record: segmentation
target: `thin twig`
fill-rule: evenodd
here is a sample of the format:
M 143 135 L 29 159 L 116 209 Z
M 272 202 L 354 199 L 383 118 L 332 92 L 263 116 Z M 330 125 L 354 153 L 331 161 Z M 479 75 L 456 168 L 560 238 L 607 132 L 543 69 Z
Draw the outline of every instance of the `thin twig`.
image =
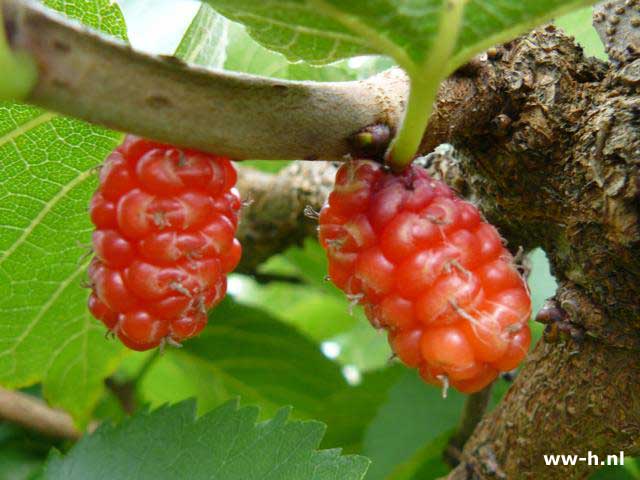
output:
M 159 348 L 146 358 L 142 366 L 134 377 L 123 382 L 118 381 L 112 377 L 105 379 L 105 385 L 113 394 L 117 399 L 125 413 L 129 415 L 133 414 L 138 409 L 138 403 L 136 397 L 137 386 L 146 375 L 152 366 L 153 366 L 160 355 L 160 350 Z
M 492 384 L 482 390 L 472 394 L 467 397 L 459 424 L 455 433 L 451 436 L 443 454 L 446 462 L 453 467 L 457 466 L 460 462 L 461 453 L 465 444 L 484 415 L 485 413 L 491 396 Z
M 258 272 L 253 274 L 253 278 L 260 284 L 265 284 L 273 282 L 292 284 L 297 285 L 305 283 L 299 276 L 293 275 L 280 274 L 272 273 L 260 273 Z
M 71 416 L 63 411 L 49 407 L 45 402 L 33 396 L 17 391 L 8 390 L 0 387 L 0 418 L 23 426 L 29 429 L 37 431 L 48 436 L 75 440 L 79 439 L 83 434 L 75 425 Z M 97 424 L 92 422 L 87 430 L 94 430 Z

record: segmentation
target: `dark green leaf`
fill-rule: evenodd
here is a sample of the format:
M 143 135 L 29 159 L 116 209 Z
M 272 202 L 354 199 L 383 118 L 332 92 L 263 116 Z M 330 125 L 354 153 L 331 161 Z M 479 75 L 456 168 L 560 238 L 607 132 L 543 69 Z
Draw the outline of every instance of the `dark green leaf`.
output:
M 178 478 L 234 480 L 256 479 L 267 480 L 357 480 L 363 477 L 369 463 L 366 458 L 355 456 L 340 456 L 340 450 L 317 451 L 325 427 L 319 422 L 288 421 L 289 409 L 280 409 L 272 420 L 256 424 L 258 409 L 254 407 L 238 408 L 236 402 L 230 402 L 196 420 L 194 402 L 186 402 L 174 406 L 161 408 L 151 413 L 139 414 L 116 427 L 104 426 L 78 443 L 66 456 L 53 455 L 48 462 L 45 473 L 45 479 L 75 480 L 125 479 L 174 479 Z
M 390 390 L 404 374 L 405 369 L 397 364 L 390 367 L 365 373 L 362 377 L 361 383 L 356 386 L 348 386 L 331 395 L 324 403 L 323 409 L 315 416 L 330 426 L 323 444 L 327 446 L 340 446 L 349 451 L 356 452 L 362 451 L 365 432 L 373 420 L 377 416 L 381 405 L 385 404 L 388 398 Z
M 338 365 L 323 356 L 318 346 L 293 328 L 280 322 L 262 310 L 242 305 L 227 299 L 212 311 L 208 326 L 201 335 L 185 343 L 182 349 L 168 352 L 159 364 L 152 369 L 146 378 L 143 387 L 148 399 L 155 402 L 174 401 L 200 392 L 210 404 L 217 405 L 233 397 L 240 396 L 244 401 L 260 405 L 269 416 L 281 405 L 293 404 L 297 414 L 311 419 L 322 408 L 326 399 L 347 385 L 340 372 Z M 168 378 L 175 384 L 175 388 L 166 389 Z
M 446 475 L 450 469 L 448 465 L 444 462 L 443 453 L 445 449 L 449 438 L 454 431 L 447 431 L 426 444 L 414 453 L 410 459 L 396 467 L 386 480 L 423 480 L 440 478 Z

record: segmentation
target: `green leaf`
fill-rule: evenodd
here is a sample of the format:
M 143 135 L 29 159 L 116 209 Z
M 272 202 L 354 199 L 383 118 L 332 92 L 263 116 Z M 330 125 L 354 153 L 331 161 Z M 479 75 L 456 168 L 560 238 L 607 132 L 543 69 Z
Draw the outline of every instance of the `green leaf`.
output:
M 345 298 L 344 293 L 335 287 L 332 283 L 325 280 L 328 267 L 327 254 L 317 240 L 309 238 L 305 240 L 302 248 L 296 247 L 291 247 L 285 252 L 284 257 L 292 264 L 296 267 L 300 275 L 311 284 L 316 286 L 316 287 L 341 298 Z
M 155 406 L 196 396 L 200 412 L 205 412 L 236 396 L 242 397 L 244 401 L 260 406 L 265 415 L 272 415 L 281 404 L 292 404 L 297 417 L 307 419 L 316 418 L 328 424 L 328 435 L 323 444 L 327 446 L 343 446 L 352 451 L 359 451 L 365 431 L 382 403 L 386 401 L 388 391 L 404 371 L 403 367 L 397 366 L 364 374 L 359 385 L 348 385 L 340 373 L 339 366 L 321 354 L 317 346 L 291 328 L 280 323 L 264 311 L 236 304 L 228 299 L 213 311 L 210 324 L 200 336 L 185 343 L 183 349 L 168 351 L 160 358 L 143 379 L 140 389 L 141 398 Z
M 232 281 L 240 284 L 239 288 L 232 290 L 238 301 L 261 308 L 274 316 L 294 326 L 315 340 L 325 340 L 349 331 L 358 325 L 364 319 L 359 309 L 351 308 L 345 295 L 330 282 L 324 280 L 327 270 L 326 254 L 316 240 L 306 239 L 303 248 L 293 247 L 281 255 L 274 256 L 260 267 L 260 273 L 282 274 L 299 277 L 306 282 L 299 285 L 272 282 L 261 286 L 250 277 L 235 275 Z
M 42 469 L 51 448 L 60 448 L 63 442 L 27 429 L 9 422 L 0 422 L 0 480 L 22 480 L 35 479 Z
M 594 0 L 524 0 L 517 2 L 510 0 L 415 0 L 408 2 L 401 0 L 354 0 L 347 2 L 340 0 L 205 0 L 228 18 L 245 24 L 250 34 L 267 48 L 282 53 L 291 61 L 303 60 L 315 64 L 325 64 L 349 57 L 374 53 L 391 56 L 411 77 L 411 88 L 403 122 L 387 156 L 387 162 L 399 169 L 408 164 L 415 155 L 428 120 L 437 89 L 441 80 L 482 50 L 510 39 L 521 33 L 558 15 L 592 3 Z
M 225 69 L 269 77 L 293 80 L 334 81 L 344 81 L 365 78 L 392 66 L 392 62 L 387 57 L 370 56 L 360 62 L 357 68 L 351 67 L 348 61 L 344 60 L 327 65 L 314 65 L 303 61 L 291 62 L 282 54 L 268 49 L 257 42 L 248 34 L 245 27 L 236 23 L 230 22 L 229 29 L 229 40 L 227 48 L 227 60 L 224 65 Z
M 444 477 L 450 470 L 449 466 L 444 462 L 443 453 L 449 438 L 453 432 L 453 429 L 440 435 L 422 447 L 413 454 L 410 459 L 398 465 L 386 478 L 386 480 L 415 480 L 430 479 Z
M 267 414 L 271 414 L 282 404 L 292 404 L 298 414 L 311 419 L 322 408 L 324 400 L 347 385 L 340 372 L 338 365 L 323 356 L 318 346 L 293 328 L 280 322 L 262 310 L 242 305 L 226 298 L 211 314 L 208 327 L 197 337 L 185 343 L 182 349 L 168 352 L 143 380 L 143 391 L 154 404 L 181 399 L 199 392 L 212 404 L 218 405 L 232 397 L 241 396 L 244 401 L 260 405 Z M 196 364 L 196 378 L 179 378 L 192 371 Z M 176 382 L 176 388 L 166 389 L 167 377 Z M 205 383 L 194 390 L 194 384 Z
M 122 40 L 128 40 L 126 26 L 122 13 L 116 2 L 108 0 L 43 0 L 43 4 L 66 15 L 68 17 L 77 20 L 90 27 L 111 35 L 117 37 Z
M 138 415 L 116 427 L 104 426 L 78 443 L 65 457 L 53 455 L 48 462 L 44 477 L 48 479 L 83 480 L 90 478 L 94 480 L 117 478 L 121 480 L 154 478 L 158 479 L 173 478 L 242 480 L 246 479 L 283 480 L 357 480 L 363 478 L 369 462 L 366 458 L 358 456 L 340 456 L 340 450 L 317 450 L 325 428 L 320 422 L 288 421 L 289 409 L 280 409 L 272 420 L 256 424 L 259 409 L 252 407 L 238 408 L 236 402 L 230 402 L 196 420 L 194 402 L 186 402 L 181 404 Z
M 291 61 L 304 60 L 313 64 L 325 64 L 354 56 L 378 53 L 391 55 L 401 63 L 420 63 L 430 48 L 437 24 L 441 0 L 427 0 L 407 6 L 405 2 L 382 0 L 371 1 L 360 0 L 345 2 L 336 0 L 205 0 L 228 18 L 245 24 L 253 37 L 269 49 L 283 53 Z
M 361 452 L 363 448 L 364 437 L 370 424 L 378 414 L 380 408 L 388 399 L 390 390 L 404 374 L 407 369 L 397 364 L 390 367 L 365 373 L 357 386 L 347 386 L 328 397 L 324 403 L 323 409 L 315 416 L 330 426 L 323 442 L 325 446 L 340 446 L 351 452 Z
M 369 57 L 358 63 L 358 68 L 352 68 L 346 60 L 330 65 L 317 66 L 303 61 L 292 63 L 283 55 L 268 49 L 256 42 L 246 31 L 245 27 L 237 23 L 229 21 L 217 13 L 207 4 L 202 4 L 199 10 L 185 34 L 176 52 L 176 56 L 187 62 L 212 67 L 275 78 L 296 80 L 335 81 L 353 80 L 367 77 L 393 65 L 388 59 L 376 56 Z M 280 162 L 277 167 L 282 167 L 286 163 Z
M 568 34 L 574 36 L 576 40 L 584 49 L 585 56 L 594 56 L 602 60 L 607 60 L 607 55 L 603 44 L 599 36 L 592 23 L 593 8 L 587 7 L 572 12 L 557 19 L 554 23 Z
M 372 464 L 366 480 L 383 480 L 399 465 L 410 461 L 415 454 L 419 455 L 419 450 L 456 426 L 463 406 L 465 396 L 450 389 L 447 399 L 443 399 L 440 390 L 423 382 L 414 371 L 405 370 L 405 374 L 389 392 L 388 401 L 380 407 L 378 414 L 370 426 L 367 432 L 362 453 L 371 458 Z
M 273 282 L 263 285 L 258 284 L 250 277 L 234 275 L 233 281 L 241 282 L 241 287 L 234 297 L 241 303 L 259 308 L 282 321 L 297 328 L 297 329 L 316 341 L 323 341 L 350 330 L 358 323 L 358 317 L 349 314 L 349 306 L 345 299 L 322 291 L 308 284 L 295 285 Z
M 228 21 L 208 6 L 203 3 L 192 21 L 180 43 L 174 55 L 189 63 L 196 64 L 214 68 L 223 68 L 227 55 L 227 43 Z
M 25 449 L 16 446 L 14 447 L 4 448 L 0 449 L 0 478 L 7 480 L 28 480 L 39 471 L 42 465 L 42 460 L 35 456 L 25 451 Z
M 42 467 L 46 458 L 46 453 L 51 447 L 50 443 L 44 441 L 33 432 L 29 432 L 14 424 L 4 422 L 0 424 L 0 478 L 4 480 L 26 480 L 32 478 Z
M 262 171 L 266 173 L 271 173 L 275 174 L 289 165 L 292 161 L 278 160 L 245 160 L 241 162 L 241 166 L 247 166 L 252 168 L 258 170 Z
M 359 55 L 377 53 L 369 45 L 368 41 L 351 32 L 333 17 L 314 7 L 311 2 L 297 0 L 205 0 L 215 9 L 232 20 L 242 23 L 247 26 L 249 34 L 267 48 L 282 53 L 291 61 L 304 60 L 313 64 L 327 64 L 343 58 Z M 343 2 L 347 3 L 361 3 L 359 2 Z
M 505 42 L 520 34 L 556 17 L 584 6 L 594 4 L 595 0 L 523 0 L 519 1 L 507 0 L 469 0 L 465 8 L 463 22 L 458 41 L 451 60 L 449 71 L 465 63 L 474 55 L 496 44 Z
M 293 61 L 301 60 L 320 64 L 333 62 L 343 58 L 374 53 L 390 55 L 405 69 L 411 70 L 428 62 L 433 48 L 442 46 L 434 43 L 439 28 L 438 24 L 449 3 L 442 0 L 414 0 L 410 2 L 398 0 L 354 0 L 347 2 L 339 0 L 205 0 L 226 17 L 246 25 L 250 34 L 267 48 L 280 52 Z M 460 31 L 449 64 L 449 72 L 477 53 L 495 44 L 505 41 L 558 15 L 595 2 L 588 0 L 481 0 L 458 1 L 463 7 Z
M 52 404 L 69 410 L 79 422 L 85 421 L 103 390 L 102 379 L 115 370 L 123 351 L 116 343 L 104 341 L 104 329 L 86 311 L 87 292 L 80 287 L 88 260 L 82 258 L 87 250 L 77 245 L 89 241 L 91 228 L 87 213 L 89 198 L 96 185 L 95 168 L 115 146 L 120 138 L 119 134 L 27 106 L 5 103 L 0 105 L 0 163 L 2 170 L 0 181 L 0 290 L 0 384 L 13 389 L 42 381 L 45 396 Z M 124 23 L 117 6 L 108 0 L 79 1 L 49 1 L 45 3 L 106 32 L 126 38 Z
M 636 458 L 629 458 L 625 457 L 624 461 L 624 465 L 614 466 L 606 466 L 599 469 L 591 475 L 589 477 L 590 480 L 636 480 L 640 479 L 640 460 Z M 616 455 L 615 451 L 610 454 Z
M 35 84 L 37 80 L 37 68 L 32 57 L 21 52 L 16 52 L 12 50 L 8 44 L 4 24 L 2 11 L 0 11 L 0 71 L 5 72 L 0 78 L 0 100 L 19 100 L 24 98 L 28 94 Z

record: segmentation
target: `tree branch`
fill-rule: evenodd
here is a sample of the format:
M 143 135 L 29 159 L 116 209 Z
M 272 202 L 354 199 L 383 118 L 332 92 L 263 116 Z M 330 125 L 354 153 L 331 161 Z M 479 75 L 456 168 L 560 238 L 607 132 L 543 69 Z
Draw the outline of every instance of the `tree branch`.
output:
M 70 415 L 64 411 L 53 409 L 47 406 L 45 402 L 33 396 L 16 391 L 11 391 L 0 387 L 0 418 L 19 424 L 25 427 L 53 437 L 72 439 L 79 439 L 83 434 L 76 428 Z M 95 424 L 89 428 L 95 428 Z
M 306 237 L 316 237 L 317 220 L 309 218 L 304 214 L 307 207 L 318 212 L 333 187 L 336 166 L 329 162 L 295 162 L 275 175 L 268 174 L 246 167 L 239 168 L 238 187 L 245 205 L 242 209 L 238 233 L 238 237 L 244 247 L 241 262 L 236 271 L 242 273 L 254 273 L 258 265 L 275 254 L 282 252 L 291 246 L 301 245 Z
M 215 71 L 188 65 L 175 58 L 148 55 L 134 51 L 124 43 L 90 30 L 29 0 L 3 0 L 2 5 L 9 43 L 14 50 L 28 52 L 38 64 L 38 83 L 25 100 L 48 109 L 109 127 L 178 145 L 229 156 L 236 159 L 338 159 L 351 152 L 349 140 L 354 133 L 369 125 L 383 122 L 395 129 L 401 118 L 408 85 L 405 75 L 397 68 L 364 81 L 331 83 L 291 82 L 222 71 Z
M 48 109 L 121 131 L 137 134 L 169 143 L 229 156 L 235 159 L 271 159 L 342 160 L 345 155 L 362 153 L 362 146 L 353 141 L 358 133 L 374 125 L 383 125 L 393 134 L 401 121 L 408 94 L 408 79 L 400 69 L 392 69 L 366 80 L 349 82 L 290 82 L 224 71 L 216 71 L 188 65 L 173 57 L 153 56 L 135 51 L 123 43 L 82 26 L 30 0 L 0 0 L 9 44 L 14 50 L 31 54 L 38 66 L 38 82 L 25 101 Z M 490 82 L 474 81 L 464 71 L 443 83 L 430 123 L 422 142 L 422 151 L 428 151 L 452 136 L 471 127 L 489 125 L 500 105 L 498 92 L 489 88 Z M 393 135 L 386 135 L 370 154 L 381 159 Z M 495 72 L 485 68 L 482 74 L 490 77 Z

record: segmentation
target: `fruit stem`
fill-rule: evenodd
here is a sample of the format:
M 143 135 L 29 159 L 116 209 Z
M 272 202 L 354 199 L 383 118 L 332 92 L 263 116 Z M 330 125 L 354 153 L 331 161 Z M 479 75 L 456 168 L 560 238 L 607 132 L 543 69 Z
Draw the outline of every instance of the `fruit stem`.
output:
M 37 78 L 37 69 L 34 61 L 29 55 L 23 52 L 17 52 L 13 51 L 10 45 L 6 30 L 5 23 L 3 19 L 2 3 L 0 0 L 0 73 L 0 100 L 17 100 L 24 99 L 35 85 Z
M 446 0 L 439 22 L 439 28 L 425 62 L 418 68 L 406 71 L 410 79 L 410 89 L 408 101 L 404 117 L 397 136 L 388 150 L 386 157 L 386 163 L 396 171 L 401 171 L 412 162 L 420 146 L 421 141 L 429 121 L 440 83 L 444 80 L 449 73 L 448 68 L 450 58 L 455 48 L 462 21 L 466 0 Z
M 457 466 L 460 462 L 460 458 L 465 444 L 486 412 L 490 398 L 493 384 L 489 384 L 488 386 L 478 392 L 469 395 L 466 399 L 459 425 L 454 433 L 450 438 L 444 452 L 444 457 L 447 463 L 453 467 Z
M 125 381 L 119 381 L 111 377 L 104 380 L 107 387 L 116 398 L 122 409 L 126 414 L 131 415 L 138 409 L 138 402 L 136 396 L 136 392 L 139 385 L 142 380 L 159 357 L 160 353 L 160 349 L 155 349 L 152 353 L 148 355 L 144 362 L 136 374 L 131 378 Z

